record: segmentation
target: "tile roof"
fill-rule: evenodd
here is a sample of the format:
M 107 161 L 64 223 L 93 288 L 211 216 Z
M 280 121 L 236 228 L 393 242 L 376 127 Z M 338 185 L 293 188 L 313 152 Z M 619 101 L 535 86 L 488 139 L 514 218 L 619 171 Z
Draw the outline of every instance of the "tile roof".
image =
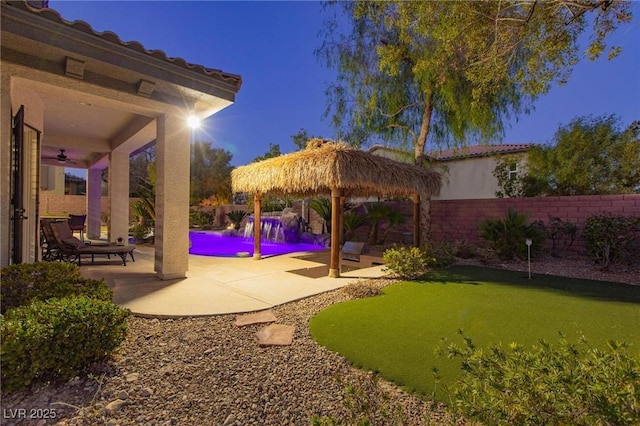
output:
M 438 161 L 443 161 L 475 157 L 479 157 L 497 154 L 502 154 L 522 152 L 526 151 L 536 144 L 528 143 L 526 144 L 486 144 L 461 147 L 450 149 L 435 150 L 426 153 L 425 157 Z M 413 157 L 413 153 L 410 151 L 394 147 L 385 146 L 380 144 L 375 144 L 368 150 L 371 152 L 378 150 L 383 150 L 395 152 L 401 156 L 407 155 Z
M 125 42 L 116 34 L 110 31 L 100 32 L 93 29 L 91 25 L 82 20 L 70 21 L 65 20 L 55 9 L 45 8 L 41 9 L 32 7 L 21 1 L 5 2 L 7 4 L 21 9 L 30 12 L 55 23 L 62 24 L 89 35 L 99 37 L 106 41 L 123 46 L 137 52 L 142 53 L 169 63 L 178 67 L 210 77 L 217 77 L 225 81 L 235 81 L 235 84 L 239 90 L 242 83 L 242 79 L 240 75 L 223 72 L 222 70 L 208 68 L 204 66 L 190 63 L 184 59 L 179 57 L 173 58 L 168 57 L 166 53 L 161 50 L 148 50 L 139 42 L 135 41 Z
M 438 161 L 442 161 L 475 157 L 479 157 L 497 154 L 504 154 L 521 152 L 526 151 L 535 144 L 505 144 L 483 145 L 477 145 L 462 147 L 451 149 L 437 150 L 429 152 L 425 155 Z

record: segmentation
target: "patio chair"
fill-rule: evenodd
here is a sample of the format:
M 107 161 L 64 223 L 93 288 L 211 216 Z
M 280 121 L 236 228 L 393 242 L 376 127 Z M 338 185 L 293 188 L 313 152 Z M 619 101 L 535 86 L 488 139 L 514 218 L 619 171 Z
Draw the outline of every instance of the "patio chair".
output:
M 86 215 L 69 215 L 69 226 L 73 233 L 79 230 L 80 234 L 80 240 L 84 241 L 84 232 L 86 217 Z
M 134 245 L 118 245 L 110 243 L 106 244 L 93 244 L 82 241 L 74 237 L 68 223 L 66 222 L 54 222 L 49 224 L 55 239 L 55 243 L 59 249 L 59 260 L 73 262 L 77 262 L 78 266 L 82 266 L 82 256 L 86 256 L 90 255 L 93 264 L 95 255 L 107 255 L 110 259 L 110 255 L 118 255 L 121 259 L 125 267 L 126 265 L 127 255 L 130 255 L 132 261 L 136 261 L 133 255 Z

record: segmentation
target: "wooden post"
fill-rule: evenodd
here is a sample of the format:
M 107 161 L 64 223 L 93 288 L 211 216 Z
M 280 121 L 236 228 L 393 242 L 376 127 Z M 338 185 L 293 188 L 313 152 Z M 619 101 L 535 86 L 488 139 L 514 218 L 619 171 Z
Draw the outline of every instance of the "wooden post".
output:
M 340 209 L 341 205 L 340 201 L 341 191 L 338 189 L 332 189 L 332 218 L 331 241 L 330 258 L 329 277 L 336 278 L 340 277 L 340 221 L 339 219 L 341 214 Z
M 420 198 L 419 194 L 412 194 L 413 206 L 413 247 L 420 247 Z
M 346 197 L 342 196 L 340 198 L 340 214 L 338 219 L 339 221 L 339 238 L 340 244 L 344 244 L 344 224 L 343 226 L 344 218 L 344 208 L 346 200 Z
M 261 194 L 257 192 L 254 196 L 254 227 L 253 225 L 254 233 L 254 249 L 253 260 L 261 260 Z

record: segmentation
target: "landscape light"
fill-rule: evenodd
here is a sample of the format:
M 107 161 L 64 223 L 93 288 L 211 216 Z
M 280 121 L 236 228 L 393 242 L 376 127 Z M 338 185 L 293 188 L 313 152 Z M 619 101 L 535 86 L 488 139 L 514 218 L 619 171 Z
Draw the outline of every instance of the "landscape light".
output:
M 197 117 L 193 115 L 192 115 L 188 117 L 187 122 L 188 126 L 193 129 L 195 129 L 199 127 L 200 123 L 200 119 Z

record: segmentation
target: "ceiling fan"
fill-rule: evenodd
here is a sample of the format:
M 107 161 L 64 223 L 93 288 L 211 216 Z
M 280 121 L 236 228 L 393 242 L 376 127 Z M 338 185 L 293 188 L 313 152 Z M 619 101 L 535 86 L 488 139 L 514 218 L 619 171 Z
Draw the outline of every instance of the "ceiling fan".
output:
M 55 160 L 59 163 L 64 164 L 75 164 L 75 161 L 72 160 L 68 158 L 68 157 L 65 153 L 65 149 L 60 149 L 60 153 L 57 156 L 53 157 L 43 157 L 43 159 L 54 160 Z

